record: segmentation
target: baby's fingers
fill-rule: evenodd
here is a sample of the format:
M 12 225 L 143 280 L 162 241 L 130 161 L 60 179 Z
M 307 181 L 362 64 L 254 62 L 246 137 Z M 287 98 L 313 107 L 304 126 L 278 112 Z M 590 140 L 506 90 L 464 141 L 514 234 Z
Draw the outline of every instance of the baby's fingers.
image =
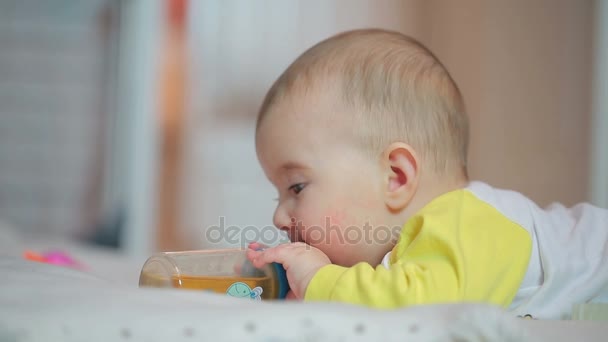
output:
M 248 249 L 246 252 L 246 256 L 249 261 L 256 267 L 258 268 L 261 266 L 255 262 L 255 261 L 259 259 L 259 257 L 262 253 L 262 250 L 260 250 Z M 264 264 L 260 265 L 263 266 L 263 265 Z
M 288 264 L 289 257 L 293 252 L 293 248 L 292 244 L 283 244 L 275 247 L 257 251 L 249 250 L 247 254 L 248 258 L 252 261 L 252 264 L 256 267 L 261 267 L 267 264 L 275 262 L 285 265 Z
M 267 249 L 258 251 L 250 250 L 247 252 L 247 256 L 256 268 L 260 268 L 267 264 L 274 262 L 279 262 L 274 259 L 274 253 L 270 253 L 274 249 Z
M 267 248 L 269 247 L 265 245 L 257 242 L 251 242 L 250 244 L 249 242 L 248 248 L 254 250 L 262 250 Z

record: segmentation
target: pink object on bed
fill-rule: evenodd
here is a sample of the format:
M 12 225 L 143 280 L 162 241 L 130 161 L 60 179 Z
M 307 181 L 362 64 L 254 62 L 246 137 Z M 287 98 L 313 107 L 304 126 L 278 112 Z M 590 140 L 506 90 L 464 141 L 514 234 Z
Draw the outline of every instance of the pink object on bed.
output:
M 51 251 L 41 254 L 28 250 L 24 252 L 24 258 L 31 261 L 42 262 L 62 266 L 70 267 L 80 269 L 86 269 L 82 264 L 78 262 L 66 253 L 59 251 Z

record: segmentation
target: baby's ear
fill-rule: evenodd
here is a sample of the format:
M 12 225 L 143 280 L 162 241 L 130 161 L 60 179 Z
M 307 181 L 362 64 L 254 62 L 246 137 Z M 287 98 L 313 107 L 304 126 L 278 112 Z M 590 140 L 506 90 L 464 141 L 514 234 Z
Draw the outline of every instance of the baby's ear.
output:
M 384 150 L 383 154 L 382 163 L 387 175 L 387 183 L 385 197 L 386 205 L 393 211 L 399 211 L 407 207 L 414 196 L 418 186 L 419 178 L 419 164 L 418 157 L 414 149 L 410 145 L 400 142 L 396 142 L 391 144 Z

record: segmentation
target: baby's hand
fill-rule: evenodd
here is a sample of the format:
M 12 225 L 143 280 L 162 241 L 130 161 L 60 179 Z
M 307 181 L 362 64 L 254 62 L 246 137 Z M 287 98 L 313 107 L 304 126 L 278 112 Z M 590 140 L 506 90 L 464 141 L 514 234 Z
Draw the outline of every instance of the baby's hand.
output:
M 276 262 L 282 264 L 286 272 L 287 278 L 292 292 L 296 299 L 303 299 L 309 283 L 317 271 L 322 267 L 331 263 L 328 257 L 318 249 L 302 242 L 296 242 L 294 243 L 289 243 L 266 249 L 259 249 L 264 246 L 257 243 L 251 243 L 247 252 L 248 259 L 252 262 L 253 266 L 259 268 L 269 263 Z

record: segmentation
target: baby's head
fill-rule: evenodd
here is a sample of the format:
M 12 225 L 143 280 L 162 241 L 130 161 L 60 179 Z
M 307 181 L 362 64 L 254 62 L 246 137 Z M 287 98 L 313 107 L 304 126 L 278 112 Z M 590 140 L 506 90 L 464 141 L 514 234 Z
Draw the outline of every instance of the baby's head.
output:
M 256 143 L 258 156 L 264 171 L 279 193 L 279 201 L 274 217 L 274 224 L 279 228 L 289 230 L 292 240 L 303 241 L 322 250 L 334 263 L 349 266 L 361 261 L 377 264 L 394 244 L 395 227 L 401 227 L 409 217 L 436 196 L 462 186 L 467 180 L 466 168 L 468 137 L 468 124 L 460 91 L 444 67 L 421 43 L 399 33 L 380 30 L 357 30 L 336 35 L 312 47 L 293 62 L 271 87 L 261 107 L 257 122 Z

